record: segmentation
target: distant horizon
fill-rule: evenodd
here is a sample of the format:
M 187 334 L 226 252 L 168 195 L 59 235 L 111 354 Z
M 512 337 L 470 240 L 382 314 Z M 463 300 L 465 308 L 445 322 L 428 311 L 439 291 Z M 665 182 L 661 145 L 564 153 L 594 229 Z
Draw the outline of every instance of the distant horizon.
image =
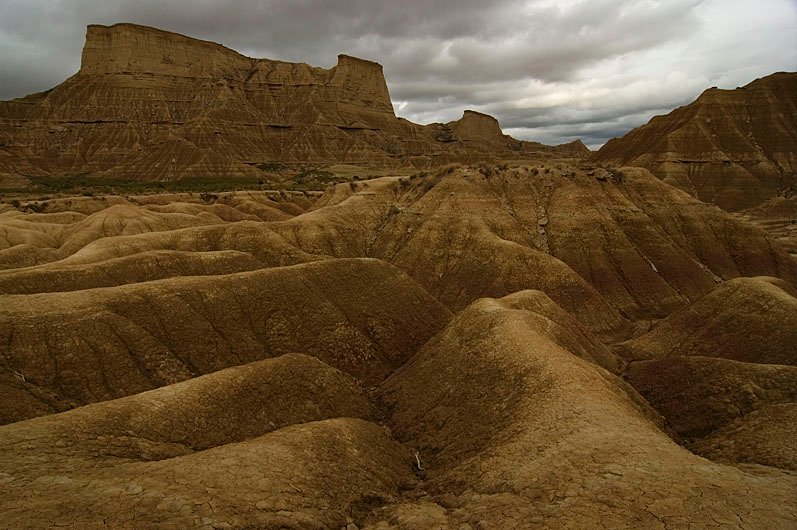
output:
M 641 0 L 562 0 L 504 0 L 484 5 L 476 0 L 390 3 L 383 1 L 348 0 L 330 5 L 320 0 L 215 2 L 192 7 L 170 0 L 136 2 L 81 0 L 55 5 L 41 1 L 10 0 L 0 4 L 0 70 L 14 73 L 0 78 L 0 99 L 7 100 L 51 89 L 78 71 L 86 27 L 91 24 L 133 23 L 214 42 L 248 56 L 329 67 L 341 53 L 382 63 L 396 115 L 421 124 L 453 121 L 467 108 L 495 116 L 505 133 L 519 139 L 554 145 L 580 139 L 592 150 L 657 116 L 689 103 L 711 86 L 730 90 L 776 72 L 797 70 L 797 4 L 789 0 L 675 0 L 666 3 Z

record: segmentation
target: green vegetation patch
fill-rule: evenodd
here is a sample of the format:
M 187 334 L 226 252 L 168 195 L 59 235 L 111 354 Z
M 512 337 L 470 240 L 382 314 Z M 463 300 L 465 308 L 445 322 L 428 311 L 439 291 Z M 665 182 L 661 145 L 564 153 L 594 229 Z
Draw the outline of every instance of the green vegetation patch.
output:
M 84 176 L 61 176 L 57 177 L 28 177 L 36 192 L 46 193 L 78 195 L 113 194 L 140 194 L 170 192 L 199 192 L 230 191 L 268 187 L 268 182 L 261 178 L 255 177 L 239 177 L 233 178 L 211 177 L 201 177 L 169 181 L 146 181 Z

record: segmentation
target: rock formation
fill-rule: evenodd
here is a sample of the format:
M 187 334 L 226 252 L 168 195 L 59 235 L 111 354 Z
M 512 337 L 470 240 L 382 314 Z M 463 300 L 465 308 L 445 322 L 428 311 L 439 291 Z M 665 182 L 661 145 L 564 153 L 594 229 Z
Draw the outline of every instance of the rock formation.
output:
M 0 104 L 0 176 L 12 186 L 27 176 L 58 175 L 99 175 L 123 179 L 168 180 L 195 177 L 269 176 L 269 168 L 275 164 L 329 164 L 338 162 L 366 166 L 434 166 L 452 162 L 499 157 L 547 156 L 558 149 L 505 137 L 494 118 L 468 110 L 458 122 L 421 126 L 395 116 L 381 65 L 342 54 L 332 69 L 271 60 L 248 58 L 220 45 L 130 23 L 110 26 L 89 25 L 79 73 L 50 91 Z M 564 156 L 583 156 L 587 151 L 563 147 Z
M 0 104 L 0 185 L 19 185 L 29 178 L 80 174 L 130 179 L 175 179 L 211 176 L 267 176 L 273 164 L 446 165 L 410 174 L 328 185 L 324 192 L 242 191 L 140 195 L 17 197 L 0 205 L 0 526 L 14 528 L 425 528 L 793 528 L 797 510 L 797 263 L 785 245 L 755 225 L 666 183 L 670 180 L 726 207 L 745 204 L 754 179 L 764 183 L 757 198 L 786 190 L 793 175 L 793 74 L 780 74 L 733 92 L 711 90 L 696 102 L 606 145 L 598 158 L 665 170 L 664 181 L 643 168 L 590 163 L 581 141 L 553 148 L 504 136 L 495 118 L 469 110 L 457 121 L 420 126 L 395 117 L 380 65 L 343 55 L 332 69 L 245 57 L 222 46 L 140 26 L 90 26 L 80 72 L 51 91 Z M 794 198 L 781 197 L 744 212 L 747 218 L 789 220 Z M 620 158 L 623 144 L 643 154 Z
M 0 205 L 0 425 L 0 521 L 13 528 L 92 527 L 440 528 L 665 527 L 712 526 L 790 528 L 797 515 L 795 499 L 797 371 L 794 366 L 797 265 L 780 244 L 761 230 L 658 180 L 644 168 L 605 169 L 592 164 L 473 164 L 333 186 L 321 195 L 259 192 L 56 198 Z M 474 114 L 456 134 L 473 139 L 467 123 L 490 120 Z M 494 142 L 508 141 L 493 127 L 479 133 Z
M 789 196 L 797 191 L 797 77 L 797 73 L 776 73 L 734 90 L 708 89 L 692 103 L 663 116 L 654 117 L 649 123 L 630 132 L 621 138 L 610 140 L 592 158 L 597 161 L 645 167 L 655 175 L 707 202 L 713 203 L 727 210 L 739 210 L 752 207 L 774 196 Z

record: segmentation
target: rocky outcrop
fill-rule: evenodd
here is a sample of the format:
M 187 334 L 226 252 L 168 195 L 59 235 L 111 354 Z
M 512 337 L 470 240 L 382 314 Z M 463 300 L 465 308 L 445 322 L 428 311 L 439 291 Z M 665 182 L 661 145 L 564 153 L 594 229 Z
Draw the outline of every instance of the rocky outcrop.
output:
M 267 168 L 276 164 L 321 164 L 342 163 L 382 167 L 408 166 L 423 167 L 509 155 L 516 157 L 522 143 L 502 134 L 496 119 L 469 110 L 459 122 L 421 126 L 395 116 L 382 68 L 378 63 L 343 55 L 331 70 L 294 63 L 246 57 L 219 44 L 133 24 L 88 27 L 80 71 L 51 91 L 0 104 L 0 176 L 95 175 L 124 179 L 167 180 L 195 177 L 269 176 Z M 531 149 L 535 157 L 549 152 Z
M 787 196 L 795 192 L 797 185 L 797 73 L 776 73 L 734 90 L 708 89 L 693 103 L 676 109 L 667 115 L 654 117 L 649 123 L 630 132 L 621 138 L 610 140 L 594 157 L 597 161 L 645 167 L 662 179 L 691 193 L 702 200 L 732 211 L 749 208 L 775 196 Z
M 467 143 L 473 143 L 479 145 L 488 144 L 500 147 L 516 146 L 520 143 L 503 133 L 497 119 L 488 115 L 470 110 L 466 110 L 460 120 L 450 123 L 453 139 Z
M 81 63 L 80 74 L 155 74 L 194 78 L 218 78 L 239 75 L 251 69 L 255 61 L 215 43 L 191 38 L 171 32 L 156 30 L 132 24 L 117 24 L 112 26 L 88 25 Z

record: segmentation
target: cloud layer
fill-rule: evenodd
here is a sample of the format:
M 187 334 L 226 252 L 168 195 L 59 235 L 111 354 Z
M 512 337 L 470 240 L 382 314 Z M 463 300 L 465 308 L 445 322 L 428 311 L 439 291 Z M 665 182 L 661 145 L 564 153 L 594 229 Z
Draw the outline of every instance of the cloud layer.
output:
M 772 72 L 797 69 L 797 3 L 793 0 L 423 0 L 388 1 L 382 0 L 198 0 L 190 3 L 174 0 L 40 0 L 7 0 L 0 2 L 0 100 L 50 88 L 78 70 L 86 24 L 110 24 L 123 21 L 154 26 L 221 43 L 248 55 L 331 66 L 341 52 L 382 62 L 397 114 L 420 123 L 458 119 L 466 107 L 493 114 L 512 136 L 557 144 L 578 137 L 594 147 L 694 98 L 709 85 L 730 89 Z

